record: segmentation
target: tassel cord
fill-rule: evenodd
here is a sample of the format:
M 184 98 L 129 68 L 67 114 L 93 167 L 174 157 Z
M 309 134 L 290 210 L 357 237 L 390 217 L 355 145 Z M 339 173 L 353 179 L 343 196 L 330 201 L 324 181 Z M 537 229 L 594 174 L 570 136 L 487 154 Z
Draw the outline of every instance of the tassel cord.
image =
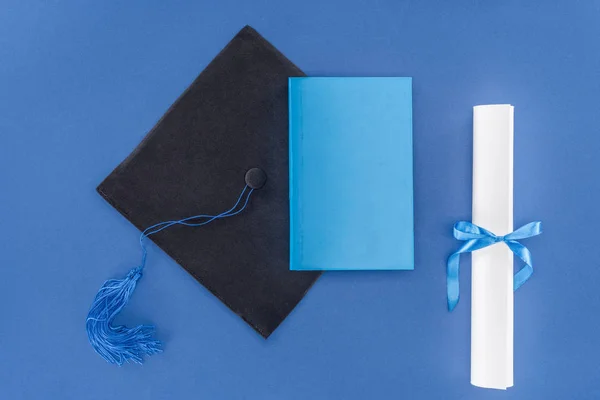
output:
M 144 244 L 144 240 L 150 236 L 160 232 L 163 230 L 175 225 L 182 225 L 190 227 L 197 227 L 205 225 L 215 220 L 234 216 L 240 213 L 245 209 L 254 190 L 255 189 L 246 190 L 250 187 L 245 186 L 233 207 L 226 211 L 217 215 L 204 215 L 204 214 L 192 216 L 179 220 L 164 221 L 151 226 L 145 229 L 140 235 L 139 242 L 142 249 L 142 261 L 139 268 L 144 269 L 147 255 L 147 250 Z M 246 194 L 245 200 L 240 210 L 234 211 L 238 206 Z M 188 221 L 198 220 L 198 219 L 208 218 L 206 221 L 194 223 Z

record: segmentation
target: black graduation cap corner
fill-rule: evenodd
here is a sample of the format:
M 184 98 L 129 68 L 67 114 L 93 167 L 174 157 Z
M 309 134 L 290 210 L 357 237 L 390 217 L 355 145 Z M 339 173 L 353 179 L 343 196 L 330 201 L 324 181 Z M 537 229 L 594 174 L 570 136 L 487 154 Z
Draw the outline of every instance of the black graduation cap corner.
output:
M 294 308 L 321 273 L 289 271 L 288 136 L 288 76 L 306 76 L 282 54 L 250 27 L 246 25 L 226 46 L 175 102 L 139 145 L 97 188 L 99 194 L 141 231 L 142 262 L 122 280 L 113 279 L 106 282 L 97 294 L 86 321 L 88 337 L 95 350 L 109 362 L 121 365 L 125 361 L 142 362 L 142 356 L 162 351 L 160 342 L 153 338 L 153 326 L 124 327 L 111 324 L 131 296 L 146 264 L 145 239 L 149 238 L 266 339 Z

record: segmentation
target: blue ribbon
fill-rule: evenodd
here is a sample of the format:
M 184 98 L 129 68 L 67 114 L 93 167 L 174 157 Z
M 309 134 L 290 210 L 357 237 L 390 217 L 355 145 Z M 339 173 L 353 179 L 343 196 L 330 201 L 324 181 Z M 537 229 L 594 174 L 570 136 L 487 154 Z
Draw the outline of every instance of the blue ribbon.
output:
M 459 270 L 460 254 L 470 252 L 487 247 L 496 243 L 503 242 L 509 247 L 512 252 L 525 262 L 525 266 L 516 273 L 514 277 L 514 291 L 521 286 L 529 279 L 533 272 L 533 267 L 531 254 L 529 250 L 517 241 L 520 240 L 542 234 L 541 221 L 532 222 L 523 226 L 509 234 L 504 236 L 497 236 L 491 232 L 467 221 L 459 221 L 454 226 L 454 236 L 456 239 L 466 241 L 459 249 L 448 258 L 447 267 L 447 298 L 449 311 L 452 311 L 456 306 L 459 300 Z

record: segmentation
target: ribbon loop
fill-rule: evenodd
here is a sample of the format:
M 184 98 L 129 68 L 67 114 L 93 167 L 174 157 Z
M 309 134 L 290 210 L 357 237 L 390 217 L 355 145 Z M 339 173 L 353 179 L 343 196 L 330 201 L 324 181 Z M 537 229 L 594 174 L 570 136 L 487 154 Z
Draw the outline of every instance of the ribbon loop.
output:
M 493 233 L 470 222 L 464 221 L 459 221 L 454 226 L 454 237 L 459 240 L 466 241 L 459 249 L 448 258 L 447 265 L 447 298 L 449 311 L 452 311 L 456 306 L 459 300 L 459 272 L 460 254 L 474 251 L 501 242 L 505 243 L 510 250 L 522 260 L 526 265 L 515 274 L 513 286 L 515 291 L 529 279 L 533 272 L 533 265 L 530 251 L 523 245 L 518 240 L 536 236 L 542 233 L 542 227 L 540 221 L 531 222 L 504 236 L 498 236 Z

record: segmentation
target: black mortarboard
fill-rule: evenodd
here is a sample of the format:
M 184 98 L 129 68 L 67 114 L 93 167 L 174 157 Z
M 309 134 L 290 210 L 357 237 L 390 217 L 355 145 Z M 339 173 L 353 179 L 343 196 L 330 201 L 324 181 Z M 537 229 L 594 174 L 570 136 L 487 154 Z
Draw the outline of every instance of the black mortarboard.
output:
M 98 192 L 137 228 L 143 230 L 157 223 L 204 213 L 219 217 L 230 216 L 222 212 L 234 203 L 243 187 L 256 188 L 243 212 L 231 218 L 221 219 L 200 228 L 178 226 L 158 232 L 150 238 L 195 278 L 264 337 L 268 337 L 292 310 L 319 276 L 317 272 L 293 272 L 289 270 L 288 139 L 288 76 L 305 76 L 298 68 L 253 29 L 246 25 L 215 58 L 171 107 L 139 145 L 97 188 Z M 141 355 L 159 351 L 159 344 L 151 338 L 149 327 L 138 327 L 126 332 L 126 327 L 105 326 L 122 307 L 112 303 L 128 299 L 142 271 L 138 266 L 127 277 L 133 282 L 106 300 L 103 295 L 119 285 L 109 280 L 98 294 L 86 323 L 90 340 L 98 352 L 111 362 L 120 363 L 129 359 L 141 362 Z M 98 343 L 98 334 L 110 343 Z M 146 342 L 140 344 L 133 339 L 145 338 Z M 113 352 L 114 346 L 123 348 Z

